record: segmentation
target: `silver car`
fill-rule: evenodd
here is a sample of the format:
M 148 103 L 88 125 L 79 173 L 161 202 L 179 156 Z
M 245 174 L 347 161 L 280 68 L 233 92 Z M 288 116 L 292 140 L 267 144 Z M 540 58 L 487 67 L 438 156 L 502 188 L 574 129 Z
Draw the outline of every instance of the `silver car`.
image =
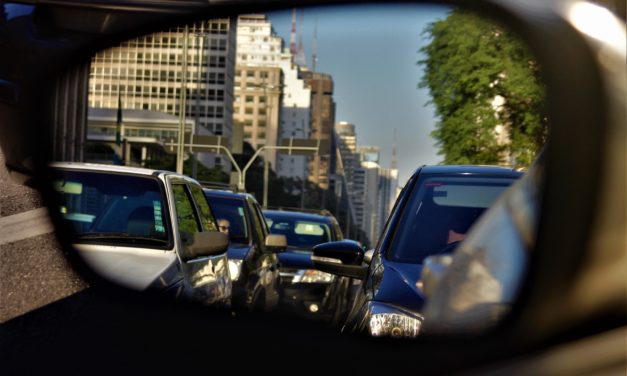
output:
M 52 163 L 55 174 L 54 187 L 58 195 L 58 211 L 72 228 L 74 248 L 87 263 L 102 276 L 123 286 L 136 290 L 157 290 L 178 298 L 187 298 L 209 305 L 230 306 L 231 286 L 227 260 L 228 237 L 217 230 L 215 219 L 198 182 L 188 177 L 171 172 L 120 166 L 77 163 Z

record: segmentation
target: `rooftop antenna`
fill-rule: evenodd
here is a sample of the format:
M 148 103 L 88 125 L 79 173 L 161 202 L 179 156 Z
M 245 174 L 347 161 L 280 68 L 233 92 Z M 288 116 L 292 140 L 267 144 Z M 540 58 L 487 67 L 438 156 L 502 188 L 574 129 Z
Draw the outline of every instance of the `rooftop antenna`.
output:
M 305 10 L 301 9 L 300 22 L 300 27 L 298 30 L 298 45 L 296 49 L 295 59 L 295 63 L 300 66 L 305 66 L 307 65 L 306 60 L 306 58 L 304 50 L 304 46 L 302 42 L 302 32 L 304 21 L 304 11 Z
M 393 134 L 393 143 L 392 154 L 391 169 L 397 169 L 397 154 L 396 145 L 397 139 L 396 132 L 397 134 L 397 130 L 395 127 Z
M 295 38 L 296 40 L 296 8 L 293 8 L 292 15 L 292 26 L 290 36 L 290 52 L 291 52 L 293 56 L 295 56 L 297 52 Z
M 316 72 L 316 66 L 318 58 L 317 57 L 317 18 L 316 20 L 314 30 L 313 42 L 312 61 L 312 72 Z

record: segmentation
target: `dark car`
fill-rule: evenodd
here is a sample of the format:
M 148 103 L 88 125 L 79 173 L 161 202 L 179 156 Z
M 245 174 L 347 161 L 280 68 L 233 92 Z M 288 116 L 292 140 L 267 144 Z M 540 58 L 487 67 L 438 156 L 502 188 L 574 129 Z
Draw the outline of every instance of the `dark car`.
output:
M 416 284 L 420 277 L 424 260 L 427 256 L 452 253 L 473 224 L 483 213 L 522 173 L 508 168 L 483 166 L 423 166 L 414 173 L 399 196 L 372 256 L 369 267 L 363 281 L 363 288 L 358 291 L 352 308 L 343 327 L 343 331 L 366 332 L 374 336 L 389 336 L 414 337 L 419 333 L 422 323 L 421 311 L 426 300 Z M 321 270 L 332 271 L 335 266 L 319 259 L 320 255 L 327 258 L 347 258 L 346 252 L 355 256 L 347 264 L 359 264 L 364 255 L 358 247 L 348 247 L 343 243 L 338 244 L 331 243 L 318 246 L 314 250 L 316 265 L 327 264 Z M 360 266 L 355 265 L 349 274 L 359 275 Z M 339 271 L 339 275 L 347 275 L 346 271 Z
M 336 323 L 346 313 L 351 282 L 346 278 L 339 278 L 331 274 L 315 270 L 311 261 L 312 247 L 322 243 L 343 240 L 343 235 L 341 229 L 335 217 L 328 212 L 323 211 L 318 214 L 285 210 L 265 210 L 264 214 L 271 233 L 285 235 L 287 242 L 287 251 L 279 255 L 283 293 L 282 303 L 285 309 L 302 317 L 329 320 Z
M 277 307 L 280 295 L 280 280 L 277 253 L 283 250 L 285 246 L 285 239 L 279 235 L 270 235 L 259 205 L 251 194 L 204 188 L 203 191 L 215 215 L 219 230 L 229 235 L 230 243 L 227 254 L 229 269 L 233 285 L 232 298 L 232 303 L 234 310 L 255 311 L 272 311 Z

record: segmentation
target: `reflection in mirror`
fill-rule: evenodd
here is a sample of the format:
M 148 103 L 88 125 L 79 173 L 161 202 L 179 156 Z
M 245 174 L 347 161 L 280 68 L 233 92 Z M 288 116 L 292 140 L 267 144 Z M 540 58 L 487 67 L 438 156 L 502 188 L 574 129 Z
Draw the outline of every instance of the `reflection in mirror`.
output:
M 430 286 L 428 299 L 420 287 L 422 263 L 431 256 L 443 254 L 456 274 L 480 264 L 490 285 L 463 285 L 468 289 L 490 289 L 490 304 L 501 307 L 512 303 L 524 275 L 529 240 L 520 238 L 516 219 L 503 196 L 536 198 L 512 192 L 529 186 L 516 183 L 546 142 L 548 127 L 539 65 L 521 41 L 506 28 L 463 10 L 432 6 L 387 5 L 311 8 L 199 21 L 129 40 L 98 53 L 91 60 L 87 98 L 87 127 L 81 161 L 101 164 L 56 163 L 59 212 L 74 226 L 76 248 L 101 275 L 137 290 L 155 289 L 240 311 L 280 312 L 323 321 L 349 332 L 362 332 L 377 336 L 416 337 L 429 323 L 424 311 L 431 301 L 438 302 L 438 315 L 455 315 L 457 307 L 443 302 L 463 283 Z M 359 255 L 369 248 L 367 262 L 318 270 L 311 258 L 314 245 L 351 238 Z M 182 256 L 186 233 L 216 232 L 218 228 L 232 237 L 226 252 L 189 258 Z M 499 225 L 484 219 L 484 211 L 512 226 L 498 236 L 491 236 Z M 271 232 L 285 239 L 286 252 L 259 252 L 267 246 L 284 247 Z M 482 249 L 506 263 L 484 263 Z M 265 209 L 279 207 L 263 222 L 257 199 Z M 438 270 L 438 281 L 447 281 L 448 262 Z M 478 239 L 490 239 L 483 248 L 470 246 Z M 200 182 L 212 182 L 199 195 Z M 352 273 L 331 275 L 332 270 L 348 270 Z

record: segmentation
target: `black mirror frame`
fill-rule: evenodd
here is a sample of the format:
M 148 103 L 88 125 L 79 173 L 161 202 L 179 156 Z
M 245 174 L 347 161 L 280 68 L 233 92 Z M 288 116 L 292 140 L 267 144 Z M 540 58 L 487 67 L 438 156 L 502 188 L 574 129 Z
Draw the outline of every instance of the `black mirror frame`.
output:
M 571 26 L 555 5 L 538 3 L 532 6 L 512 0 L 487 1 L 457 1 L 437 3 L 466 7 L 507 23 L 525 39 L 543 67 L 544 79 L 548 89 L 548 113 L 552 120 L 551 140 L 546 152 L 546 179 L 541 190 L 542 205 L 536 245 L 530 260 L 529 272 L 513 311 L 503 325 L 531 341 L 535 336 L 540 338 L 544 328 L 550 332 L 566 325 L 552 309 L 564 312 L 570 307 L 559 307 L 564 298 L 560 289 L 542 289 L 544 285 L 569 286 L 586 261 L 586 246 L 593 234 L 600 198 L 594 195 L 601 190 L 604 175 L 603 141 L 624 118 L 615 114 L 622 98 L 614 98 L 603 80 L 603 71 L 586 39 Z M 291 2 L 222 1 L 214 5 L 173 1 L 122 7 L 105 2 L 72 5 L 71 1 L 50 1 L 37 5 L 37 22 L 41 22 L 54 48 L 48 48 L 34 39 L 29 43 L 8 45 L 4 53 L 20 64 L 3 63 L 0 67 L 0 81 L 10 77 L 22 77 L 6 84 L 9 94 L 0 96 L 0 139 L 10 172 L 34 177 L 31 184 L 39 189 L 48 208 L 54 201 L 54 191 L 45 183 L 51 176 L 47 166 L 51 152 L 49 142 L 51 134 L 40 125 L 50 123 L 47 111 L 32 111 L 32 108 L 47 108 L 55 79 L 68 67 L 85 61 L 96 51 L 124 40 L 176 23 L 189 22 L 202 17 L 222 17 L 235 13 L 263 12 L 294 6 Z M 99 7 L 104 14 L 111 13 L 117 21 L 100 35 L 73 34 L 65 30 L 55 29 L 55 11 L 71 9 L 80 14 L 82 7 Z M 59 238 L 73 267 L 93 285 L 111 287 L 110 283 L 91 270 L 71 247 L 69 228 L 54 210 L 49 210 Z M 299 6 L 330 4 L 351 4 L 355 1 L 300 1 Z M 568 197 L 585 197 L 574 205 L 563 195 L 568 191 Z M 28 69 L 35 73 L 26 77 L 17 73 Z M 535 330 L 530 332 L 528 322 L 539 322 Z M 553 236 L 567 231 L 568 237 Z M 596 126 L 594 133 L 589 131 L 591 123 Z M 582 216 L 590 219 L 586 222 L 577 220 Z M 552 265 L 562 265 L 557 271 Z M 547 314 L 556 319 L 546 320 Z

